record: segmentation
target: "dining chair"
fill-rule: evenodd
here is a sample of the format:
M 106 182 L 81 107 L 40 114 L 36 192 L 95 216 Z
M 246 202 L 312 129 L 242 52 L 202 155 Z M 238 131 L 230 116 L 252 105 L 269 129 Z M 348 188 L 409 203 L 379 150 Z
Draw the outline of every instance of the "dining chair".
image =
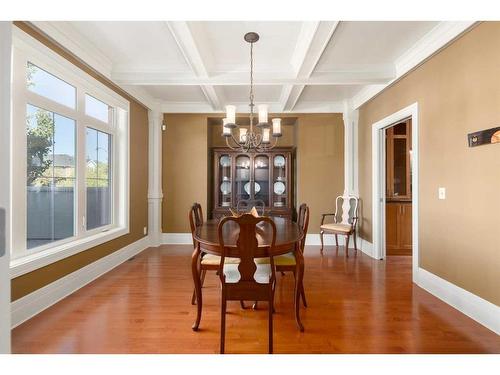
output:
M 351 235 L 353 236 L 355 253 L 355 255 L 357 251 L 356 234 L 356 230 L 358 218 L 358 209 L 359 197 L 352 195 L 344 194 L 336 198 L 335 208 L 335 212 L 323 214 L 320 227 L 321 252 L 323 251 L 324 245 L 323 237 L 324 233 L 330 233 L 335 235 L 336 246 L 338 249 L 338 235 L 342 235 L 346 236 L 345 247 L 345 256 L 348 257 L 349 241 Z M 325 218 L 332 215 L 333 219 L 333 223 L 325 223 Z
M 198 269 L 200 276 L 200 281 L 202 288 L 207 270 L 218 271 L 219 265 L 221 260 L 220 256 L 205 253 L 201 252 L 198 264 Z M 196 248 L 197 244 L 194 235 L 195 230 L 204 223 L 202 207 L 199 203 L 195 202 L 192 206 L 189 212 L 189 217 L 190 227 L 192 235 L 192 239 L 194 248 Z M 192 296 L 191 304 L 194 305 L 196 304 L 196 291 L 194 288 Z M 237 263 L 238 259 L 228 258 L 227 257 L 226 262 L 231 263 L 229 262 Z
M 296 265 L 297 263 L 295 254 L 292 248 L 287 254 L 279 255 L 274 257 L 274 262 L 277 272 L 281 272 L 282 274 L 285 272 L 292 272 L 295 278 L 296 276 Z M 304 203 L 300 205 L 298 214 L 297 219 L 297 223 L 303 232 L 303 238 L 300 242 L 298 246 L 298 250 L 303 254 L 305 245 L 309 222 L 309 207 Z M 307 304 L 303 285 L 301 285 L 300 296 L 302 300 L 304 307 L 307 307 Z M 257 261 L 264 264 L 270 261 L 266 258 L 262 258 Z M 254 309 L 257 308 L 257 302 L 255 302 L 253 306 Z
M 259 199 L 245 199 L 247 200 L 242 199 L 237 202 L 236 212 L 239 214 L 249 213 L 253 206 L 254 207 L 255 207 L 259 216 L 263 216 L 265 212 L 265 204 L 263 200 Z
M 246 300 L 267 301 L 269 311 L 268 318 L 269 340 L 268 352 L 273 353 L 273 307 L 275 283 L 275 269 L 273 255 L 276 239 L 276 224 L 268 217 L 256 217 L 250 214 L 244 214 L 238 217 L 223 217 L 218 226 L 218 233 L 221 255 L 221 261 L 219 265 L 219 275 L 221 283 L 221 327 L 220 350 L 221 355 L 225 352 L 225 334 L 227 301 L 239 301 Z M 259 250 L 257 236 L 257 224 L 262 222 L 269 224 L 272 230 L 272 238 L 270 248 Z M 231 221 L 235 223 L 240 227 L 236 246 L 225 246 L 223 234 L 224 225 Z M 259 264 L 255 260 L 261 256 L 269 257 L 270 261 L 268 264 Z M 230 264 L 224 262 L 227 257 L 239 258 L 239 264 Z

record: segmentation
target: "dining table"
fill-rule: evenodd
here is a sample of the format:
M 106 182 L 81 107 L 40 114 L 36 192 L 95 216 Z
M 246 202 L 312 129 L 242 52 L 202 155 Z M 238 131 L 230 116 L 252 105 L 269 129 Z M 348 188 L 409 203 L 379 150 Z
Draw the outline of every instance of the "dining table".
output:
M 304 262 L 303 255 L 300 249 L 300 241 L 305 237 L 302 228 L 295 222 L 290 219 L 282 217 L 271 217 L 276 226 L 276 240 L 271 256 L 277 256 L 290 252 L 294 252 L 296 263 L 294 291 L 294 307 L 296 324 L 301 332 L 305 330 L 300 318 L 300 293 L 302 286 L 304 270 Z M 200 256 L 204 253 L 220 256 L 222 255 L 218 235 L 218 229 L 219 219 L 212 219 L 206 221 L 196 228 L 193 234 L 194 244 L 195 244 L 192 256 L 192 273 L 195 289 L 197 312 L 196 319 L 192 327 L 194 331 L 198 330 L 201 321 L 202 305 L 202 288 L 199 267 Z M 258 246 L 255 257 L 267 257 L 270 250 L 272 238 L 272 229 L 270 224 L 262 222 L 257 224 L 256 235 Z M 224 225 L 222 233 L 225 247 L 236 247 L 239 233 L 239 228 L 237 222 L 229 221 Z

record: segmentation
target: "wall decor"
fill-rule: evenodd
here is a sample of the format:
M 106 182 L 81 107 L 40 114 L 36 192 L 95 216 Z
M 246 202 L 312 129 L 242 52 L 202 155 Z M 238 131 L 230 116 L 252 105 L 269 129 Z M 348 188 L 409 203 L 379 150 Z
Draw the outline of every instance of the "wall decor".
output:
M 497 143 L 500 143 L 500 127 L 496 127 L 490 129 L 479 131 L 472 133 L 468 134 L 468 139 L 469 147 L 473 147 L 481 145 Z

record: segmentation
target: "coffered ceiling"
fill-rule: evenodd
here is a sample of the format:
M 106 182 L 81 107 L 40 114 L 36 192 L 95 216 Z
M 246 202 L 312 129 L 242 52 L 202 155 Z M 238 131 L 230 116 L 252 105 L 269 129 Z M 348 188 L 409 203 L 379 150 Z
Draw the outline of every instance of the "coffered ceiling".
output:
M 419 63 L 466 29 L 472 23 L 460 22 L 383 22 L 347 21 L 295 22 L 179 21 L 90 21 L 86 22 L 33 22 L 36 26 L 148 105 L 154 105 L 166 112 L 221 112 L 226 104 L 236 104 L 239 112 L 248 111 L 250 50 L 242 35 L 249 31 L 260 33 L 260 39 L 254 46 L 254 60 L 255 102 L 269 104 L 271 112 L 339 112 L 347 102 L 355 107 Z

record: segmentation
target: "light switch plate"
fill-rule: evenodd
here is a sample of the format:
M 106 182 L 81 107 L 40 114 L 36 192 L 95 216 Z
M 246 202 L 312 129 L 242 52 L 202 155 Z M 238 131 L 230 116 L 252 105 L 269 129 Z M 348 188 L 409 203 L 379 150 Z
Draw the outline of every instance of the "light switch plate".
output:
M 438 190 L 438 198 L 441 200 L 445 200 L 446 198 L 446 188 L 444 187 L 439 187 Z

